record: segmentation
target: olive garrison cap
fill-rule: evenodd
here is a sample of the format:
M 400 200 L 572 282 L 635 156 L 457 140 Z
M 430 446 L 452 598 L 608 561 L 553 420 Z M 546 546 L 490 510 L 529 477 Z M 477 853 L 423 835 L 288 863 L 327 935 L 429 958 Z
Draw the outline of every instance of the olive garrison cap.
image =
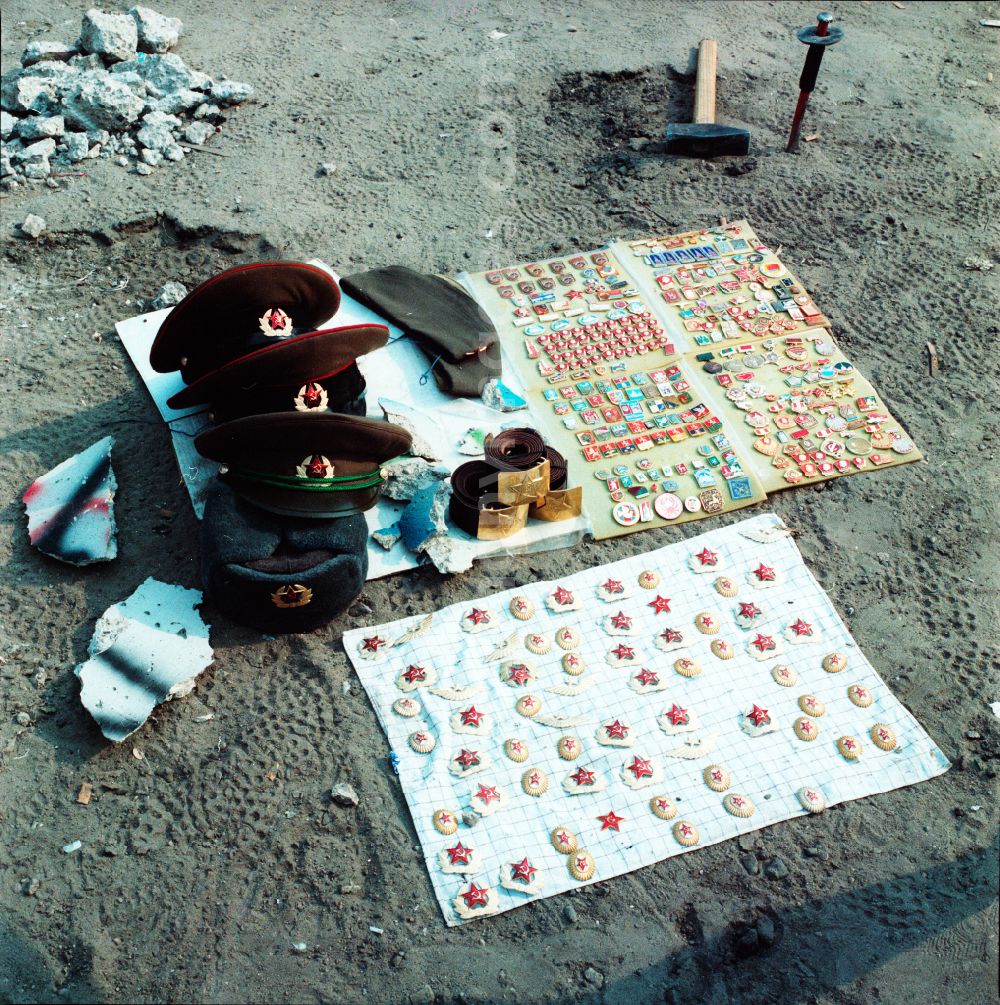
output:
M 208 492 L 202 526 L 202 580 L 208 600 L 237 622 L 270 633 L 306 632 L 319 627 L 344 611 L 363 588 L 368 569 L 368 527 L 362 514 L 336 519 L 301 519 L 273 516 L 236 495 L 229 487 L 216 481 Z
M 287 516 L 336 517 L 363 512 L 376 503 L 384 481 L 380 468 L 385 462 L 411 450 L 411 435 L 400 427 L 384 421 L 322 412 L 276 412 L 239 418 L 207 429 L 195 438 L 195 448 L 204 456 L 222 463 L 219 478 L 231 486 L 239 495 L 265 510 Z

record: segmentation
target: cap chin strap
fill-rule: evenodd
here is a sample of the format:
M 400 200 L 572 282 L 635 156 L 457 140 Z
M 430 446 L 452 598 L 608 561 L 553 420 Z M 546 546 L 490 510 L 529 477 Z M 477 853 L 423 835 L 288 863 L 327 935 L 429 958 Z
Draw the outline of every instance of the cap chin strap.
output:
M 329 478 L 305 478 L 298 476 L 290 476 L 224 466 L 220 470 L 220 477 L 226 480 L 235 480 L 290 489 L 297 491 L 322 492 L 355 491 L 382 485 L 387 481 L 382 467 L 374 471 L 357 475 L 336 476 Z

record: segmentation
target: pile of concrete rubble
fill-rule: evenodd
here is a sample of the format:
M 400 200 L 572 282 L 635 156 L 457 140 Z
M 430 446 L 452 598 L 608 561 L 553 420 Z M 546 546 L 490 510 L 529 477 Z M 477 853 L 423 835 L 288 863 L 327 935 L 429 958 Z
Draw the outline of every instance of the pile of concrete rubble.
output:
M 149 174 L 161 163 L 183 160 L 186 146 L 202 145 L 224 120 L 224 109 L 251 98 L 252 86 L 224 78 L 215 79 L 186 65 L 172 50 L 184 29 L 180 20 L 137 5 L 125 13 L 107 13 L 92 9 L 84 15 L 79 39 L 74 44 L 37 40 L 29 43 L 21 58 L 22 66 L 0 76 L 0 179 L 7 190 L 29 181 L 44 181 L 65 166 L 102 156 L 142 174 Z

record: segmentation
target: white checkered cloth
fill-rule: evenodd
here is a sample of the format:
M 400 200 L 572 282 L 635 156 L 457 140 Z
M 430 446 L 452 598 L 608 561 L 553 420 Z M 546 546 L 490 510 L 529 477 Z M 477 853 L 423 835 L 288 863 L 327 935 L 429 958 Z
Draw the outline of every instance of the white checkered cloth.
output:
M 582 884 L 569 875 L 566 857 L 555 850 L 548 837 L 555 826 L 567 827 L 597 860 L 593 883 L 805 813 L 795 794 L 803 785 L 820 789 L 829 805 L 913 784 L 947 771 L 948 760 L 872 668 L 777 517 L 765 514 L 648 553 L 569 576 L 557 583 L 542 582 L 438 610 L 428 631 L 404 643 L 380 647 L 373 659 L 360 656 L 363 639 L 376 635 L 390 643 L 425 620 L 420 616 L 345 633 L 343 642 L 399 761 L 399 775 L 446 924 L 462 924 L 452 902 L 470 881 L 489 888 L 490 906 L 502 912 Z M 411 663 L 436 668 L 436 687 L 481 687 L 474 697 L 454 702 L 419 689 L 408 695 L 422 704 L 421 714 L 407 719 L 393 712 L 397 675 Z M 431 824 L 434 811 L 443 808 L 461 817 L 480 784 L 499 787 L 505 801 L 498 811 L 446 838 Z M 740 601 L 753 601 L 768 614 L 762 630 L 777 639 L 782 651 L 767 660 L 756 661 L 745 648 L 760 626 L 744 631 L 733 617 Z M 515 631 L 519 636 L 513 657 L 536 668 L 539 678 L 522 690 L 501 683 L 498 662 L 485 659 Z M 732 775 L 730 792 L 750 796 L 757 810 L 746 820 L 725 812 L 722 795 L 708 788 L 701 774 L 708 764 L 722 764 Z M 526 692 L 542 698 L 543 713 L 587 716 L 587 724 L 565 729 L 546 727 L 515 712 L 515 701 Z M 528 857 L 543 889 L 533 896 L 506 890 L 497 883 L 501 865 Z M 586 661 L 585 678 L 565 675 L 554 632 L 564 626 L 576 627 L 583 639 L 575 652 Z M 439 852 L 458 843 L 473 847 L 482 867 L 470 877 L 441 872 Z M 798 740 L 792 723 L 803 714 L 797 698 L 812 693 L 825 704 L 817 740 Z M 657 784 L 635 791 L 624 784 L 620 772 L 636 755 L 651 759 L 664 775 Z M 674 703 L 697 714 L 699 729 L 671 736 L 657 726 L 657 717 Z M 607 785 L 602 792 L 569 796 L 561 781 L 580 766 L 599 771 Z M 487 737 L 454 732 L 449 717 L 471 705 L 487 714 L 492 724 Z M 465 747 L 490 758 L 490 768 L 461 780 L 448 771 L 449 759 Z M 763 736 L 747 736 L 739 727 L 740 714 L 754 703 L 766 709 L 779 729 Z M 594 731 L 610 718 L 626 723 L 636 741 L 628 749 L 597 744 Z M 584 602 L 580 610 L 552 613 L 544 599 L 559 584 Z M 654 672 L 668 687 L 655 693 L 637 694 L 626 683 L 642 666 Z M 549 788 L 540 798 L 523 793 L 520 776 L 531 766 L 547 772 Z M 621 610 L 633 617 L 636 634 L 625 637 L 607 635 L 601 622 Z M 707 546 L 721 556 L 717 573 L 694 574 L 687 559 Z M 714 747 L 693 760 L 669 756 L 689 740 L 718 734 Z M 634 647 L 643 661 L 634 667 L 612 667 L 605 658 L 620 641 Z M 653 639 L 668 626 L 681 630 L 690 644 L 671 653 L 658 650 Z M 762 562 L 778 571 L 779 585 L 759 590 L 747 581 L 748 573 Z M 877 748 L 868 732 L 876 722 L 890 725 L 899 742 L 891 753 Z M 696 848 L 681 847 L 671 829 L 679 819 L 694 822 L 701 836 Z M 631 595 L 611 604 L 598 599 L 597 586 L 610 578 L 623 581 Z M 812 641 L 794 646 L 784 636 L 784 628 L 799 617 L 814 627 Z M 460 625 L 473 606 L 492 614 L 493 627 L 469 634 Z M 566 733 L 580 738 L 585 751 L 574 761 L 560 759 L 555 744 Z M 527 595 L 536 606 L 533 618 L 520 622 L 509 613 L 508 603 L 515 594 Z M 679 807 L 674 820 L 659 820 L 648 807 L 651 796 L 669 796 Z M 693 626 L 696 613 L 715 612 L 723 621 L 719 635 L 702 635 Z M 407 739 L 415 729 L 430 732 L 438 742 L 429 756 L 413 752 Z M 853 763 L 839 755 L 835 741 L 844 734 L 860 739 L 864 753 Z M 548 654 L 536 656 L 522 645 L 528 632 L 541 632 L 554 641 Z M 677 675 L 672 664 L 682 655 L 699 660 L 704 670 L 694 679 Z M 578 695 L 558 697 L 545 689 L 590 677 L 594 684 Z M 517 764 L 503 754 L 505 739 L 523 738 L 531 756 Z M 778 686 L 769 672 L 777 663 L 791 666 L 799 676 L 795 687 Z M 875 701 L 868 709 L 855 706 L 846 694 L 853 683 L 869 689 Z M 838 674 L 824 671 L 821 660 L 834 650 L 847 656 L 848 668 Z M 719 574 L 739 582 L 739 596 L 723 598 L 712 585 Z M 722 661 L 709 650 L 714 638 L 732 643 L 736 657 Z M 656 589 L 639 589 L 638 575 L 649 568 L 662 577 Z M 619 830 L 603 829 L 599 817 L 611 811 L 624 818 Z M 670 600 L 670 612 L 658 613 L 648 604 L 658 595 Z

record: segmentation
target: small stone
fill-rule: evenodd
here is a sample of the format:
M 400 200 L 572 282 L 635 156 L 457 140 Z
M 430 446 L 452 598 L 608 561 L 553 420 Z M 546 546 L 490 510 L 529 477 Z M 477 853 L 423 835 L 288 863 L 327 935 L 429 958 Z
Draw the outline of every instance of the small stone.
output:
M 98 54 L 73 55 L 69 60 L 69 65 L 74 68 L 82 71 L 95 70 L 103 70 L 104 66 L 101 58 Z
M 351 785 L 347 783 L 338 783 L 331 788 L 331 799 L 336 805 L 344 807 L 356 807 L 360 801 L 359 796 Z
M 756 855 L 751 852 L 741 856 L 740 860 L 741 864 L 747 873 L 752 876 L 760 874 L 760 865 Z
M 481 816 L 478 812 L 472 811 L 464 811 L 462 817 L 463 823 L 470 828 L 475 826 L 481 818 Z
M 365 617 L 370 615 L 373 613 L 373 609 L 365 603 L 359 600 L 351 607 L 348 613 L 352 617 Z
M 167 307 L 171 307 L 181 302 L 187 294 L 187 289 L 183 284 L 173 281 L 167 281 L 160 289 L 152 301 L 150 306 L 155 310 L 159 310 Z
M 76 132 L 64 134 L 62 145 L 62 151 L 66 158 L 71 163 L 76 163 L 87 158 L 89 151 L 89 142 L 85 133 Z
M 970 740 L 977 740 L 981 739 L 981 735 L 978 731 L 974 730 L 967 730 L 965 734 L 966 738 Z
M 176 46 L 183 31 L 183 22 L 179 19 L 165 16 L 149 8 L 136 5 L 127 12 L 135 21 L 138 38 L 138 47 L 141 51 L 151 53 L 164 53 Z
M 109 13 L 91 9 L 85 13 L 82 23 L 79 42 L 81 51 L 85 53 L 94 53 L 102 56 L 109 62 L 118 62 L 131 59 L 136 53 L 138 42 L 138 32 L 135 20 L 130 15 Z
M 7 140 L 13 133 L 18 123 L 18 119 L 6 111 L 0 111 L 0 139 Z
M 184 150 L 178 145 L 175 144 L 163 150 L 163 156 L 168 160 L 174 162 L 178 162 L 184 159 Z
M 45 219 L 34 214 L 28 214 L 20 226 L 21 232 L 36 240 L 46 228 Z
M 153 110 L 142 117 L 142 125 L 136 135 L 136 139 L 143 147 L 163 152 L 176 144 L 174 133 L 182 127 L 182 121 L 174 115 L 170 115 L 158 110 Z
M 765 915 L 758 920 L 755 927 L 758 939 L 760 943 L 763 947 L 768 948 L 775 944 L 776 934 L 774 923 L 770 917 Z
M 22 887 L 22 891 L 25 896 L 35 896 L 41 885 L 41 880 L 35 877 L 24 880 Z
M 22 53 L 21 60 L 22 66 L 27 67 L 46 60 L 66 61 L 76 53 L 76 48 L 65 43 L 41 40 L 37 40 L 29 43 Z
M 339 893 L 342 895 L 361 896 L 363 890 L 362 886 L 355 884 L 341 884 Z
M 396 501 L 411 501 L 421 490 L 437 485 L 449 477 L 450 471 L 444 465 L 431 464 L 419 457 L 402 457 L 383 465 L 386 481 L 382 493 L 386 498 Z
M 297 954 L 301 954 L 307 951 L 308 945 L 304 942 L 294 942 L 291 945 L 291 950 Z
M 129 165 L 129 161 L 127 157 L 122 155 L 115 158 L 115 161 L 119 166 L 127 168 Z
M 330 176 L 336 173 L 337 169 L 337 164 L 330 162 L 320 162 L 318 169 L 318 176 Z
M 81 849 L 82 847 L 82 841 L 78 840 L 75 840 L 63 846 L 62 850 L 64 854 L 72 854 Z
M 146 148 L 141 151 L 140 156 L 141 160 L 152 167 L 156 167 L 162 162 L 163 158 L 162 154 L 158 151 Z
M 139 161 L 135 167 L 136 174 L 143 176 L 147 176 L 152 174 L 154 169 L 149 164 Z
M 804 849 L 805 856 L 809 858 L 814 858 L 824 862 L 829 861 L 829 853 L 824 848 L 816 846 L 817 847 L 808 847 Z
M 429 985 L 425 985 L 408 994 L 411 1005 L 433 1005 L 435 998 L 435 993 Z
M 152 109 L 173 115 L 188 111 L 204 103 L 204 95 L 200 92 L 188 89 L 183 89 L 171 92 L 151 102 Z
M 24 711 L 20 711 L 15 715 L 15 720 L 18 725 L 23 727 L 27 727 L 31 725 L 31 719 L 29 714 Z
M 777 880 L 785 878 L 789 875 L 789 871 L 782 859 L 776 857 L 766 864 L 764 872 L 768 879 Z
M 254 90 L 251 84 L 228 80 L 220 80 L 213 83 L 209 92 L 213 100 L 218 104 L 224 106 L 239 104 L 246 101 L 253 96 Z
M 195 121 L 187 126 L 182 135 L 184 140 L 194 145 L 201 146 L 208 139 L 215 134 L 216 130 L 214 126 L 204 121 Z
M 222 111 L 220 107 L 216 105 L 206 102 L 198 105 L 193 113 L 193 118 L 197 120 L 207 119 L 212 121 L 216 121 L 222 117 Z
M 63 115 L 53 116 L 32 116 L 24 119 L 19 123 L 18 134 L 22 140 L 27 141 L 61 137 L 65 132 L 65 121 Z
M 566 905 L 563 910 L 563 915 L 566 922 L 570 924 L 575 924 L 578 919 L 578 914 L 575 908 L 571 905 Z
M 602 974 L 592 967 L 588 967 L 584 972 L 584 977 L 587 982 L 599 988 L 603 986 L 604 982 L 604 978 Z

